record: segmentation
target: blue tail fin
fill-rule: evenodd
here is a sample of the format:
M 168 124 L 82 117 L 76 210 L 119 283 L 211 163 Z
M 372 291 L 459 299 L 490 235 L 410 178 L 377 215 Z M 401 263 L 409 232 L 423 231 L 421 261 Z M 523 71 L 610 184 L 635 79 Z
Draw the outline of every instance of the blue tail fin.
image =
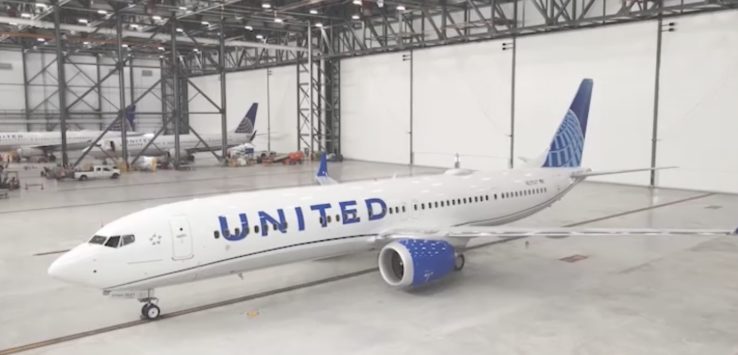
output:
M 248 134 L 252 134 L 255 130 L 255 121 L 258 107 L 258 103 L 253 103 L 252 105 L 242 120 L 239 124 L 234 133 Z
M 545 161 L 542 166 L 546 168 L 569 167 L 579 167 L 581 164 L 591 98 L 593 83 L 592 79 L 583 79 L 580 85 L 576 95 L 554 137 L 547 152 Z

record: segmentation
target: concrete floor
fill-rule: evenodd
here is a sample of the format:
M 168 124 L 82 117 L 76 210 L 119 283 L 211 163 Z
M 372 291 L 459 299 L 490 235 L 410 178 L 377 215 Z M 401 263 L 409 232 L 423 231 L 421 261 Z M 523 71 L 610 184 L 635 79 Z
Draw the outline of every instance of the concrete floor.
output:
M 469 250 L 466 269 L 433 286 L 408 293 L 389 288 L 378 275 L 374 253 L 283 266 L 244 274 L 244 279 L 228 277 L 157 290 L 163 312 L 175 316 L 149 323 L 138 321 L 139 302 L 102 297 L 99 291 L 70 286 L 46 277 L 46 268 L 57 255 L 33 255 L 65 249 L 87 239 L 103 222 L 152 205 L 218 193 L 310 184 L 315 166 L 310 165 L 233 168 L 201 167 L 189 172 L 130 173 L 117 181 L 47 182 L 44 190 L 23 191 L 0 203 L 0 354 L 11 348 L 114 325 L 122 329 L 42 346 L 23 352 L 30 354 L 198 354 L 207 353 L 334 354 L 357 353 L 386 354 L 406 353 L 595 354 L 738 354 L 738 239 L 682 237 L 615 237 L 550 239 L 540 238 L 513 241 Z M 558 226 L 574 224 L 614 227 L 734 228 L 738 223 L 738 196 L 589 183 L 581 184 L 557 205 L 517 224 L 529 226 Z M 342 181 L 434 172 L 440 170 L 358 162 L 330 164 L 331 174 Z M 588 257 L 572 264 L 558 259 L 576 254 Z M 29 182 L 39 174 L 33 168 L 21 174 Z

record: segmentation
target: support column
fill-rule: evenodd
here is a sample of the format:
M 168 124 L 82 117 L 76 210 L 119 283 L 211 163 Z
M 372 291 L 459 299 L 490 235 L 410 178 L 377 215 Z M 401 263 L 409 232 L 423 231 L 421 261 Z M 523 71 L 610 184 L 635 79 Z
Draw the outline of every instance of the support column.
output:
M 651 168 L 655 168 L 657 163 L 658 126 L 659 95 L 660 87 L 660 76 L 661 56 L 663 28 L 663 22 L 662 13 L 659 12 L 657 27 L 656 59 L 655 73 L 654 92 L 653 118 L 652 123 L 651 161 Z M 656 185 L 656 171 L 651 169 L 649 184 L 652 188 Z
M 172 14 L 171 29 L 171 58 L 170 69 L 172 72 L 173 100 L 174 106 L 172 111 L 174 123 L 174 139 L 175 159 L 174 164 L 175 168 L 179 168 L 180 160 L 180 136 L 181 112 L 179 92 L 178 64 L 177 59 L 177 43 L 176 39 L 177 33 L 176 29 L 177 25 L 176 20 L 176 16 Z
M 24 90 L 24 110 L 26 123 L 26 127 L 27 131 L 31 131 L 30 113 L 29 94 L 29 86 L 27 70 L 27 49 L 24 45 L 21 51 L 22 55 L 23 84 Z
M 125 61 L 123 53 L 122 40 L 122 21 L 120 12 L 116 12 L 116 39 L 117 47 L 119 88 L 119 108 L 118 119 L 120 123 L 121 131 L 121 155 L 127 167 L 128 165 L 127 138 L 127 127 L 125 115 L 126 104 L 125 103 L 125 78 L 124 67 Z
M 223 164 L 227 164 L 226 159 L 228 139 L 227 138 L 227 114 L 226 110 L 227 100 L 226 76 L 225 59 L 226 54 L 225 47 L 225 41 L 223 23 L 223 19 L 221 16 L 220 25 L 219 43 L 220 49 L 219 55 L 220 83 L 220 93 L 221 97 L 220 104 L 221 126 L 222 142 L 222 152 L 221 156 Z
M 134 69 L 133 56 L 129 52 L 128 56 L 129 66 L 129 97 L 131 102 L 130 106 L 131 106 L 130 110 L 134 110 L 133 111 L 135 115 L 135 109 L 133 108 L 135 97 L 136 97 L 135 92 Z M 126 110 L 126 116 L 124 117 L 122 122 L 127 126 L 129 124 L 127 115 L 128 115 L 129 110 Z M 131 123 L 131 129 L 133 126 Z
M 55 29 L 57 64 L 58 98 L 59 102 L 60 126 L 61 142 L 62 162 L 63 166 L 68 166 L 69 161 L 67 151 L 67 132 L 66 121 L 68 113 L 66 99 L 66 81 L 65 72 L 62 34 L 61 35 L 60 22 L 60 14 L 61 8 L 58 0 L 54 2 L 54 15 Z
M 512 44 L 512 53 L 511 76 L 511 101 L 510 142 L 510 149 L 509 168 L 514 169 L 515 149 L 515 101 L 516 87 L 515 89 L 516 81 L 516 56 L 517 52 L 516 39 L 517 21 L 518 1 L 515 0 L 514 4 L 513 15 Z
M 99 129 L 103 131 L 104 125 L 102 111 L 102 94 L 101 71 L 101 54 L 95 54 L 96 58 L 96 83 L 100 83 L 97 89 L 97 106 L 99 125 Z

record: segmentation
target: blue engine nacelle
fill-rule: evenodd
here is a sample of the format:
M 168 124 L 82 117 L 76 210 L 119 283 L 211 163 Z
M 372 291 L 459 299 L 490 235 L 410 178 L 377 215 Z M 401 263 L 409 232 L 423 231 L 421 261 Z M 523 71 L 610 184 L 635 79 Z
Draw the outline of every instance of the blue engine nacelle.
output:
M 380 272 L 384 280 L 391 286 L 403 288 L 417 287 L 442 278 L 454 270 L 456 254 L 453 246 L 445 241 L 439 240 L 403 239 L 392 242 L 383 247 L 379 254 L 378 262 Z

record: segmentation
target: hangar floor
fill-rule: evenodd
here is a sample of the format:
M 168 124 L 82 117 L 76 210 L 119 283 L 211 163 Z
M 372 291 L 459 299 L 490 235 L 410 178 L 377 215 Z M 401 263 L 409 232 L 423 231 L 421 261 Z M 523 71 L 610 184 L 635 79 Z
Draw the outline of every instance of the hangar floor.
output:
M 738 350 L 738 239 L 681 237 L 626 237 L 549 239 L 533 238 L 485 245 L 468 252 L 466 269 L 433 286 L 410 293 L 388 288 L 376 272 L 374 253 L 283 266 L 244 274 L 244 279 L 229 277 L 157 290 L 165 317 L 157 322 L 138 321 L 140 305 L 134 301 L 102 297 L 99 291 L 70 286 L 48 278 L 45 270 L 60 250 L 70 248 L 91 235 L 104 222 L 147 206 L 223 192 L 312 184 L 313 164 L 298 166 L 279 166 L 232 169 L 204 167 L 188 172 L 131 173 L 118 180 L 51 183 L 42 191 L 34 187 L 0 203 L 0 355 L 19 352 L 41 354 L 239 354 L 243 353 L 324 354 L 366 353 L 379 354 L 415 353 L 582 354 L 737 354 Z M 564 226 L 730 228 L 738 225 L 738 196 L 584 182 L 552 208 L 518 223 L 527 226 Z M 344 181 L 399 175 L 433 173 L 438 169 L 355 162 L 330 165 L 332 176 Z M 25 177 L 37 176 L 37 171 L 29 170 Z

